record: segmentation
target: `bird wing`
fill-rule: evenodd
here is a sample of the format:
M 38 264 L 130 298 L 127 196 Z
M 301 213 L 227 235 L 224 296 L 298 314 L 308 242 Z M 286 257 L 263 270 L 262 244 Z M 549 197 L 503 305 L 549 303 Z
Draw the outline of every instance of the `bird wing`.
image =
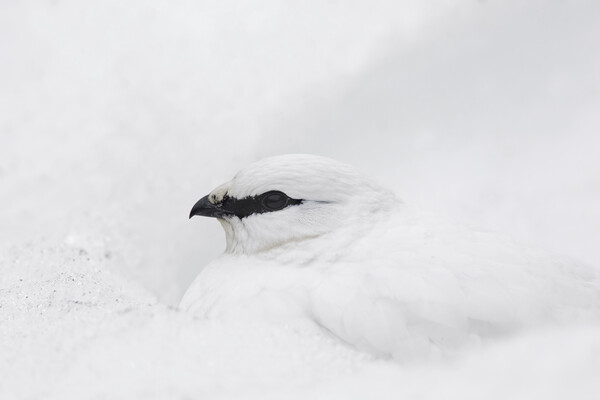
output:
M 520 244 L 504 236 L 489 232 L 478 231 L 451 221 L 447 222 L 426 213 L 413 212 L 400 215 L 356 241 L 343 260 L 322 268 L 321 279 L 314 289 L 311 309 L 317 321 L 345 341 L 359 348 L 381 355 L 394 355 L 404 359 L 413 355 L 449 353 L 462 346 L 479 343 L 486 338 L 511 333 L 523 328 L 576 321 L 600 320 L 600 293 L 597 270 Z

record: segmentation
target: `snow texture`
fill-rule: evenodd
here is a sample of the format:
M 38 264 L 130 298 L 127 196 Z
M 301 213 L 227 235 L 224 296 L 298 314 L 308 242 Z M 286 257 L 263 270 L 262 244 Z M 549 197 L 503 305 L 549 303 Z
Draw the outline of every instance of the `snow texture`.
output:
M 585 265 L 600 266 L 600 160 L 600 99 L 599 4 L 593 0 L 557 1 L 440 1 L 250 2 L 209 3 L 192 1 L 0 1 L 0 399 L 205 398 L 323 398 L 596 399 L 600 389 L 600 329 L 596 324 L 534 329 L 461 353 L 451 361 L 398 363 L 375 358 L 320 335 L 254 321 L 237 322 L 196 320 L 174 308 L 197 274 L 223 251 L 225 239 L 218 224 L 186 218 L 192 203 L 252 161 L 280 153 L 315 153 L 342 160 L 378 178 L 412 205 L 509 235 Z

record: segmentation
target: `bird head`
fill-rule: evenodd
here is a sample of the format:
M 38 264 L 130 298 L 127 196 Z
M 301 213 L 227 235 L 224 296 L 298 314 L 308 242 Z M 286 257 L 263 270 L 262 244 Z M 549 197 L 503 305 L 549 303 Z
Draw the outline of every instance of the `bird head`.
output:
M 290 242 L 299 242 L 330 233 L 357 220 L 368 221 L 370 215 L 389 208 L 396 200 L 394 195 L 348 165 L 323 157 L 298 154 L 270 157 L 254 163 L 237 173 L 231 180 L 219 186 L 195 204 L 190 213 L 190 218 L 195 215 L 217 218 L 225 230 L 227 243 L 226 253 L 252 254 L 275 248 Z

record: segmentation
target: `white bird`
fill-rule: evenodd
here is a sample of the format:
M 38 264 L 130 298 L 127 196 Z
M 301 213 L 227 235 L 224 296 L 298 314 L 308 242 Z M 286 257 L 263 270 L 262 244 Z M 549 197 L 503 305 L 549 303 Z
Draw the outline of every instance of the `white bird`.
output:
M 516 243 L 505 237 L 443 220 L 406 205 L 393 194 L 347 165 L 330 159 L 308 155 L 285 155 L 265 159 L 249 166 L 196 203 L 190 214 L 217 218 L 224 228 L 226 236 L 226 252 L 204 268 L 183 297 L 180 307 L 199 317 L 225 319 L 258 319 L 305 329 L 323 331 L 360 350 L 400 360 L 452 354 L 458 349 L 492 338 L 530 328 L 600 320 L 600 289 L 597 271 Z

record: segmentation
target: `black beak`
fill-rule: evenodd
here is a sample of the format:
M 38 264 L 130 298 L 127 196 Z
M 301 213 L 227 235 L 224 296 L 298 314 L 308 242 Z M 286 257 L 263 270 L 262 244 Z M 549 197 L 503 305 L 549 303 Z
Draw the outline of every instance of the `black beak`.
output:
M 190 211 L 189 219 L 196 215 L 216 218 L 220 218 L 226 215 L 229 215 L 230 213 L 223 209 L 220 204 L 213 204 L 208 200 L 209 196 L 208 195 L 198 200 Z

